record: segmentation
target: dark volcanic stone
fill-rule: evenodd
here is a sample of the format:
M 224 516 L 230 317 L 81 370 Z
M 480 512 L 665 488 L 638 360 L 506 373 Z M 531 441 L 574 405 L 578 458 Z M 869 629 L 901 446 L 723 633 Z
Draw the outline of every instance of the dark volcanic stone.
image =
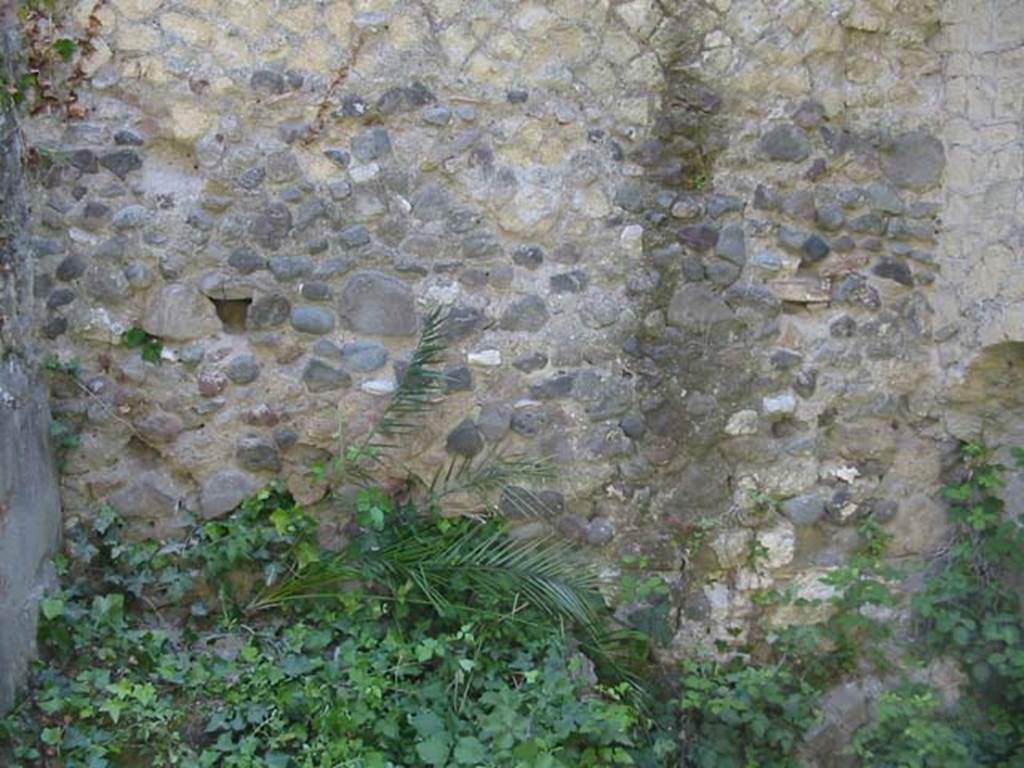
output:
M 141 146 L 145 143 L 143 137 L 135 131 L 130 129 L 119 129 L 114 135 L 114 144 L 120 146 Z
M 443 374 L 443 379 L 445 392 L 471 391 L 473 386 L 472 371 L 468 366 L 462 365 L 445 368 Z
M 315 265 L 309 256 L 301 255 L 299 256 L 280 256 L 269 258 L 268 265 L 270 271 L 279 282 L 291 282 L 312 274 Z
M 228 264 L 243 274 L 249 274 L 253 272 L 267 267 L 267 260 L 254 249 L 248 246 L 242 246 L 232 251 L 228 259 Z
M 942 142 L 926 131 L 918 130 L 899 135 L 884 148 L 883 157 L 883 171 L 888 179 L 898 187 L 919 190 L 925 189 L 938 184 L 945 166 L 945 156 Z
M 258 188 L 264 181 L 266 177 L 266 173 L 265 169 L 259 166 L 254 166 L 240 173 L 236 180 L 238 185 L 247 190 L 252 190 Z
M 260 367 L 256 358 L 252 353 L 243 353 L 231 358 L 225 366 L 224 371 L 229 380 L 236 384 L 242 385 L 251 383 L 258 378 L 260 371 Z
M 559 373 L 554 376 L 530 387 L 530 397 L 537 400 L 547 400 L 564 398 L 571 395 L 576 379 L 575 373 Z
M 66 282 L 76 279 L 82 276 L 86 270 L 88 264 L 85 258 L 77 254 L 71 254 L 63 259 L 56 269 L 55 275 L 58 280 Z
M 265 330 L 282 325 L 288 320 L 291 310 L 291 304 L 284 295 L 270 295 L 255 300 L 247 310 L 247 328 L 254 330 Z
M 436 98 L 430 90 L 420 81 L 415 81 L 409 85 L 391 89 L 382 94 L 377 103 L 377 108 L 382 114 L 387 115 L 403 112 L 412 111 L 436 102 Z
M 133 149 L 123 149 L 106 153 L 101 157 L 99 161 L 101 165 L 109 170 L 123 180 L 132 171 L 140 169 L 143 163 L 141 158 L 137 151 Z
M 803 131 L 797 126 L 793 124 L 780 124 L 770 129 L 763 134 L 759 142 L 759 150 L 771 160 L 790 162 L 799 162 L 805 160 L 810 154 L 811 149 L 809 141 Z
M 534 332 L 539 331 L 546 323 L 548 319 L 548 312 L 544 300 L 539 296 L 530 294 L 516 301 L 507 307 L 499 322 L 499 326 L 502 330 Z
M 801 263 L 805 265 L 819 262 L 827 256 L 830 251 L 828 243 L 820 236 L 816 234 L 812 234 L 805 240 L 800 249 L 802 257 Z
M 341 348 L 340 353 L 343 367 L 358 372 L 368 372 L 377 370 L 384 366 L 388 357 L 387 350 L 381 345 L 375 342 L 363 341 L 355 341 L 344 344 Z
M 314 358 L 309 361 L 304 370 L 302 378 L 310 392 L 317 393 L 336 390 L 351 387 L 352 380 L 350 374 L 344 370 L 335 368 L 320 360 Z
M 746 263 L 747 257 L 743 227 L 735 223 L 726 226 L 721 230 L 715 248 L 715 255 L 737 266 L 741 267 Z
M 718 229 L 707 225 L 698 225 L 696 226 L 689 226 L 681 228 L 677 233 L 678 240 L 684 245 L 699 251 L 704 251 L 714 247 L 718 239 Z
M 284 76 L 280 73 L 270 70 L 256 70 L 252 75 L 250 79 L 250 87 L 254 90 L 260 91 L 264 93 L 277 95 L 282 94 L 287 90 L 287 84 Z
M 236 451 L 236 457 L 240 465 L 251 471 L 279 471 L 281 467 L 281 462 L 277 447 L 271 440 L 261 436 L 249 434 L 239 439 Z
M 99 164 L 96 154 L 92 150 L 86 149 L 79 149 L 72 153 L 70 159 L 70 164 L 84 174 L 90 174 L 97 173 L 99 169 Z
M 389 136 L 387 130 L 379 126 L 375 126 L 353 137 L 351 144 L 353 156 L 362 162 L 368 162 L 379 159 L 391 153 L 392 149 Z
M 456 342 L 466 339 L 478 330 L 482 325 L 485 319 L 484 313 L 480 310 L 473 307 L 459 305 L 454 307 L 449 311 L 445 321 L 443 333 L 445 339 L 449 342 Z
M 518 247 L 513 253 L 512 259 L 515 264 L 532 270 L 540 266 L 544 260 L 544 252 L 542 248 L 538 246 L 530 246 L 524 245 Z
M 51 293 L 48 298 L 46 303 L 47 309 L 55 309 L 73 302 L 76 298 L 76 294 L 73 290 L 66 288 L 58 288 Z
M 276 202 L 268 205 L 250 221 L 249 233 L 256 242 L 266 248 L 276 251 L 292 229 L 292 216 L 290 211 L 284 203 Z
M 549 285 L 552 292 L 561 294 L 564 293 L 580 293 L 587 289 L 589 282 L 589 277 L 586 272 L 576 269 L 568 272 L 554 275 L 549 279 Z
M 876 276 L 894 281 L 905 286 L 913 286 L 913 276 L 909 267 L 905 262 L 893 259 L 883 258 L 873 267 L 872 271 Z
M 450 453 L 467 458 L 471 458 L 482 452 L 484 445 L 483 438 L 475 422 L 471 419 L 465 419 L 450 432 L 446 439 L 446 450 Z
M 548 356 L 540 352 L 532 352 L 518 358 L 511 364 L 518 370 L 524 373 L 530 373 L 542 369 L 548 365 Z

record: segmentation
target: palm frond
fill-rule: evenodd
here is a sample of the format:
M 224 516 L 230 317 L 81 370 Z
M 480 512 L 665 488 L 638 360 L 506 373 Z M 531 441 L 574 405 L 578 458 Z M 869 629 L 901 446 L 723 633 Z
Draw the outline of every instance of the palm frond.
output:
M 528 458 L 505 455 L 499 446 L 493 446 L 479 456 L 470 458 L 453 457 L 447 464 L 440 466 L 427 486 L 427 494 L 431 503 L 439 504 L 448 497 L 467 494 L 482 502 L 493 511 L 499 511 L 493 496 L 500 492 L 502 501 L 508 504 L 518 517 L 542 517 L 548 508 L 535 492 L 518 484 L 548 481 L 555 477 L 554 467 L 546 459 Z
M 448 346 L 444 338 L 444 329 L 448 314 L 445 308 L 439 307 L 430 312 L 424 320 L 423 328 L 408 365 L 400 379 L 387 407 L 375 425 L 367 442 L 371 442 L 380 435 L 391 437 L 402 435 L 419 428 L 422 415 L 427 412 L 439 395 L 443 392 L 444 382 L 443 372 L 437 368 L 443 361 L 443 355 Z

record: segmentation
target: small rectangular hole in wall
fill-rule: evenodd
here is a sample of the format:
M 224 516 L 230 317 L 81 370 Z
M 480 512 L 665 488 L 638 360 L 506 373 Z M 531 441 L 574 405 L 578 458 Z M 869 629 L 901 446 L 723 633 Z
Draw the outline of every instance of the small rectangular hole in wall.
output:
M 234 299 L 221 299 L 211 298 L 218 316 L 222 323 L 226 333 L 235 334 L 243 333 L 246 329 L 246 321 L 248 309 L 252 302 L 252 298 Z

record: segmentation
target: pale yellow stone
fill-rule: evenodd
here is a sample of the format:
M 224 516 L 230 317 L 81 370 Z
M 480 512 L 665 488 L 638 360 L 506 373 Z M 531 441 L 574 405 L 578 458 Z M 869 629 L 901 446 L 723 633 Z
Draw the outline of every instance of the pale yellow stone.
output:
M 308 35 L 304 40 L 294 60 L 294 66 L 301 70 L 321 71 L 326 72 L 334 71 L 342 62 L 345 56 L 344 50 L 329 45 L 322 39 L 313 35 Z
M 253 60 L 247 42 L 241 38 L 227 34 L 219 29 L 215 36 L 211 51 L 217 63 L 225 68 L 239 68 L 253 65 Z
M 353 9 L 356 14 L 370 13 L 390 10 L 393 4 L 392 0 L 353 0 Z
M 507 67 L 501 67 L 481 51 L 476 51 L 463 66 L 466 74 L 473 79 L 493 83 L 499 87 L 508 82 Z
M 502 228 L 513 234 L 537 236 L 546 233 L 554 225 L 561 196 L 560 190 L 532 183 L 521 183 L 512 200 L 497 204 L 493 212 Z
M 341 0 L 325 5 L 323 12 L 323 21 L 327 29 L 335 36 L 343 41 L 347 41 L 351 33 L 351 26 L 353 19 L 351 4 L 345 0 Z
M 160 25 L 164 31 L 179 37 L 191 46 L 205 46 L 209 43 L 213 30 L 211 24 L 181 13 L 164 13 L 160 19 Z
M 100 32 L 111 33 L 116 27 L 117 14 L 112 8 L 104 4 L 99 4 L 94 0 L 79 0 L 73 15 L 75 25 L 80 29 L 88 29 L 94 18 L 98 23 Z
M 317 152 L 301 157 L 301 164 L 305 175 L 309 180 L 314 181 L 325 182 L 338 178 L 338 167 L 321 153 Z
M 583 215 L 593 219 L 603 218 L 611 212 L 611 205 L 603 190 L 594 185 L 577 191 L 573 195 L 573 207 Z
M 511 61 L 518 60 L 524 52 L 519 42 L 514 35 L 507 33 L 495 35 L 488 44 L 489 53 L 495 58 Z
M 291 32 L 298 34 L 307 34 L 312 32 L 319 26 L 319 20 L 312 4 L 303 3 L 289 9 L 276 13 L 274 17 L 277 22 Z
M 601 55 L 612 63 L 622 66 L 641 53 L 641 48 L 624 30 L 612 28 L 608 31 L 604 38 L 601 49 Z
M 558 58 L 568 63 L 584 56 L 593 57 L 593 47 L 587 41 L 584 31 L 577 26 L 563 23 L 551 29 L 547 42 L 548 48 L 557 53 Z
M 118 29 L 115 40 L 115 46 L 119 53 L 134 53 L 143 52 L 147 53 L 155 51 L 161 46 L 162 38 L 159 31 L 151 25 L 143 24 L 121 24 Z
M 571 151 L 570 145 L 565 140 L 559 140 L 555 137 L 550 137 L 538 146 L 536 152 L 536 160 L 542 164 L 550 166 L 559 164 L 567 160 Z
M 160 56 L 146 55 L 127 63 L 124 68 L 124 72 L 127 77 L 146 81 L 153 85 L 162 85 L 170 82 L 173 78 L 167 70 Z
M 209 95 L 221 96 L 236 92 L 240 90 L 238 81 L 232 78 L 226 76 L 214 77 L 210 82 L 209 91 Z
M 612 106 L 616 119 L 636 125 L 646 125 L 649 120 L 649 108 L 648 99 L 641 97 L 631 98 L 617 99 Z
M 619 70 L 604 59 L 593 60 L 586 68 L 577 72 L 577 77 L 589 88 L 596 93 L 614 93 L 617 87 Z
M 91 77 L 101 67 L 110 62 L 113 56 L 112 51 L 104 39 L 100 37 L 95 37 L 92 42 L 93 49 L 87 56 L 83 57 L 80 64 L 80 68 L 83 74 L 87 77 Z
M 546 8 L 536 3 L 525 3 L 517 12 L 515 22 L 517 28 L 535 37 L 545 34 L 552 24 L 556 21 L 556 17 Z
M 663 73 L 662 68 L 655 54 L 647 53 L 631 62 L 625 73 L 626 81 L 636 86 L 651 88 L 657 87 L 663 81 Z
M 717 558 L 720 567 L 726 569 L 734 568 L 746 562 L 749 558 L 751 550 L 750 546 L 752 533 L 749 529 L 724 530 L 715 535 L 709 543 Z
M 388 28 L 388 40 L 396 50 L 407 50 L 421 45 L 429 35 L 429 29 L 425 21 L 419 15 L 403 14 L 392 19 Z
M 228 0 L 218 12 L 217 17 L 233 24 L 245 33 L 251 40 L 265 33 L 271 16 L 275 11 L 271 0 L 245 0 L 241 2 L 237 0 Z
M 648 38 L 656 27 L 662 14 L 654 0 L 633 0 L 617 7 L 616 12 L 625 23 L 632 33 L 642 39 Z
M 158 9 L 162 5 L 162 0 L 112 0 L 114 7 L 122 14 L 130 19 L 139 20 L 148 16 Z
M 173 138 L 178 141 L 191 143 L 204 134 L 212 123 L 211 116 L 195 99 L 183 99 L 176 102 L 170 107 L 169 122 Z
M 476 45 L 476 41 L 472 35 L 470 29 L 467 25 L 454 25 L 441 32 L 440 41 L 449 63 L 455 66 L 461 66 Z

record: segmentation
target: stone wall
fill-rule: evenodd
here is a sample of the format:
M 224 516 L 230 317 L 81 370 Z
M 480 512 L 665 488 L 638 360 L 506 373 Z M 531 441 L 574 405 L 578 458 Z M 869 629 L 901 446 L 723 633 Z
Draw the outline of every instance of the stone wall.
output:
M 30 135 L 57 160 L 34 179 L 32 227 L 40 326 L 51 352 L 81 361 L 86 389 L 58 389 L 58 408 L 79 420 L 83 446 L 68 457 L 62 492 L 70 519 L 108 502 L 132 520 L 136 534 L 174 535 L 194 516 L 219 516 L 270 477 L 281 476 L 304 503 L 320 502 L 328 489 L 310 470 L 346 437 L 360 434 L 384 404 L 425 314 L 440 303 L 451 307 L 446 396 L 435 419 L 404 447 L 402 459 L 415 472 L 495 444 L 553 458 L 560 471 L 546 498 L 550 528 L 584 543 L 614 568 L 640 564 L 673 584 L 677 650 L 733 636 L 750 621 L 793 620 L 754 611 L 753 590 L 792 582 L 808 596 L 823 594 L 817 577 L 840 564 L 857 540 L 853 523 L 872 513 L 893 532 L 895 556 L 925 559 L 943 543 L 945 512 L 936 492 L 955 440 L 1001 424 L 999 436 L 1015 437 L 1024 421 L 1004 414 L 1019 409 L 1021 208 L 1023 32 L 1013 0 L 785 0 L 480 2 L 83 0 L 67 18 L 80 38 L 80 120 L 34 119 Z M 161 363 L 148 362 L 118 341 L 134 325 L 163 343 Z M 686 542 L 701 530 L 710 544 L 687 557 Z M 342 512 L 327 504 L 325 528 Z
M 22 194 L 21 145 L 18 123 L 7 104 L 0 108 L 0 214 L 0 340 L 3 346 L 0 361 L 0 714 L 9 707 L 34 655 L 38 601 L 53 582 L 53 569 L 49 561 L 57 545 L 60 528 L 59 488 L 50 442 L 50 416 L 46 390 L 38 371 L 39 356 L 33 326 L 36 318 L 31 298 L 34 267 L 27 260 L 21 237 L 26 212 Z M 9 75 L 10 53 L 16 46 L 6 14 L 0 11 L 0 74 Z

